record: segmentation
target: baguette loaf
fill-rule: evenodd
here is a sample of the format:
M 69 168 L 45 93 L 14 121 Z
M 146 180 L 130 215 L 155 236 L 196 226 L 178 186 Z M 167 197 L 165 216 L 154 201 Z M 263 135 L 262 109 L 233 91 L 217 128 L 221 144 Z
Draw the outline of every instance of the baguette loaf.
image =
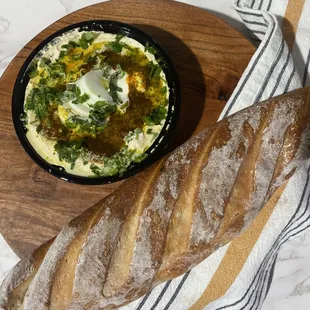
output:
M 309 158 L 310 110 L 310 88 L 304 88 L 243 110 L 221 121 L 192 138 L 152 167 L 124 182 L 119 189 L 70 222 L 55 239 L 37 249 L 31 257 L 22 260 L 11 272 L 0 288 L 0 308 L 32 310 L 41 309 L 115 309 L 136 299 L 149 291 L 158 284 L 178 276 L 192 268 L 216 250 L 241 234 L 265 204 L 276 204 L 289 179 L 300 165 Z

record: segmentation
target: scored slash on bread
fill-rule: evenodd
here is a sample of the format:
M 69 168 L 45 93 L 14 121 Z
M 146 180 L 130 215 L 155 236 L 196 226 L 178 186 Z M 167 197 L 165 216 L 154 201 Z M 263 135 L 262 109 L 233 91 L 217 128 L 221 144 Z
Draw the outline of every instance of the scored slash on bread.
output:
M 268 204 L 276 204 L 290 177 L 309 158 L 310 142 L 310 88 L 305 88 L 269 100 L 246 109 L 226 118 L 195 136 L 153 166 L 124 182 L 116 191 L 70 222 L 55 239 L 38 248 L 31 257 L 23 259 L 11 272 L 0 288 L 0 309 L 40 309 L 114 309 L 133 301 L 149 291 L 158 284 L 183 274 L 244 231 L 263 207 Z

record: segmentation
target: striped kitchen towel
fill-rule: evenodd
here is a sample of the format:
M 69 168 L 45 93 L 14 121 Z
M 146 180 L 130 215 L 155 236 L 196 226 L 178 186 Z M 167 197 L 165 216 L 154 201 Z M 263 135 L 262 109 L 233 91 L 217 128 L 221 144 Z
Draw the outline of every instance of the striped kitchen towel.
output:
M 310 194 L 310 161 L 292 178 L 275 208 L 264 208 L 248 229 L 236 240 L 222 248 L 189 272 L 171 281 L 164 283 L 142 298 L 122 308 L 128 310 L 144 310 L 189 309 L 193 310 L 202 309 L 214 310 L 227 309 L 260 309 L 266 297 L 272 278 L 273 270 L 277 254 L 281 246 L 288 240 L 306 230 L 310 225 L 310 210 L 309 206 Z M 222 118 L 252 104 L 309 84 L 310 40 L 310 21 L 309 17 L 310 0 L 238 0 L 235 4 L 235 8 L 238 12 L 259 46 L 220 117 Z

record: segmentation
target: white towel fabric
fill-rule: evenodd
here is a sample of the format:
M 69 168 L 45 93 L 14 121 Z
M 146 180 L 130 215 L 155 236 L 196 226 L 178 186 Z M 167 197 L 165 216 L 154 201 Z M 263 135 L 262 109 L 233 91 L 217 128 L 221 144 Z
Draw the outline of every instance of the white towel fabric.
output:
M 258 48 L 238 84 L 234 92 L 221 115 L 220 119 L 252 104 L 301 87 L 309 83 L 310 41 L 310 22 L 309 18 L 310 0 L 305 0 L 296 35 L 296 40 L 291 54 L 281 31 L 281 23 L 289 1 L 298 1 L 296 0 L 237 0 L 234 7 L 238 12 L 255 39 L 261 41 Z M 310 160 L 291 179 L 249 256 L 238 276 L 224 296 L 205 306 L 205 309 L 212 310 L 228 309 L 232 310 L 251 309 L 260 309 L 266 297 L 271 282 L 275 260 L 280 247 L 288 240 L 304 231 L 310 227 L 310 186 L 309 182 L 310 172 Z M 171 281 L 164 283 L 157 287 L 150 293 L 136 301 L 122 308 L 128 310 L 146 310 L 189 309 L 199 298 L 204 291 L 224 256 L 229 245 L 226 245 L 189 272 Z

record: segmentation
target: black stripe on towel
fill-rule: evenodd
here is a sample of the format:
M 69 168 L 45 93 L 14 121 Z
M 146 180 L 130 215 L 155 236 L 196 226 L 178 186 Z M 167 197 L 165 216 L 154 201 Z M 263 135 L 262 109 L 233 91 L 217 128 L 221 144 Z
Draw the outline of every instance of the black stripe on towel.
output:
M 258 10 L 261 10 L 262 6 L 264 1 L 262 0 L 261 0 L 259 6 L 258 5 Z
M 250 21 L 251 20 L 242 19 L 242 21 L 248 24 L 255 25 L 263 26 L 264 28 L 268 28 L 267 27 L 266 23 L 262 22 Z
M 272 0 L 269 0 L 269 3 L 267 7 L 266 11 L 269 11 L 272 3 Z
M 169 286 L 171 282 L 171 280 L 170 280 L 168 281 L 167 281 L 163 289 L 156 300 L 151 308 L 151 310 L 154 310 L 164 295 Z
M 273 73 L 279 62 L 282 57 L 285 45 L 284 39 L 283 36 L 277 53 L 277 55 L 275 59 L 274 59 L 272 64 L 264 81 L 260 87 L 260 90 L 255 99 L 254 102 L 259 102 L 266 88 L 267 84 L 268 84 Z
M 275 29 L 275 24 L 273 24 L 273 27 L 270 33 L 270 34 L 267 38 L 264 45 L 255 59 L 252 66 L 249 71 L 247 75 L 238 89 L 236 94 L 230 103 L 228 107 L 225 112 L 224 117 L 226 117 L 229 113 L 232 108 L 236 102 L 238 98 L 245 86 L 252 74 L 258 62 L 266 50 L 269 45 L 272 36 L 273 36 Z
M 291 82 L 296 72 L 295 64 L 292 71 L 292 72 L 290 76 L 287 84 L 284 90 L 284 93 L 286 93 L 289 89 Z
M 141 310 L 143 306 L 152 292 L 153 291 L 151 291 L 147 293 L 142 300 L 136 309 L 137 310 Z
M 257 13 L 249 12 L 241 11 L 240 9 L 236 9 L 237 12 L 241 14 L 239 15 L 246 15 L 250 16 L 259 17 L 264 19 L 263 15 L 261 14 L 263 13 Z
M 269 98 L 272 98 L 274 95 L 279 85 L 283 75 L 288 65 L 289 61 L 289 60 L 291 56 L 290 52 L 288 51 L 287 57 L 284 65 L 282 69 L 281 70 L 280 74 L 278 76 L 275 84 L 274 87 L 271 92 L 269 96 Z
M 302 84 L 304 88 L 305 86 L 307 81 L 308 73 L 309 66 L 310 60 L 310 50 L 309 50 L 305 66 L 303 78 Z
M 190 273 L 190 271 L 189 271 L 185 273 L 181 281 L 177 287 L 174 293 L 169 301 L 163 310 L 165 310 L 169 309 L 169 308 L 179 293 L 185 282 Z
M 256 30 L 251 30 L 252 33 L 256 34 L 260 34 L 265 35 L 266 33 L 267 32 Z

